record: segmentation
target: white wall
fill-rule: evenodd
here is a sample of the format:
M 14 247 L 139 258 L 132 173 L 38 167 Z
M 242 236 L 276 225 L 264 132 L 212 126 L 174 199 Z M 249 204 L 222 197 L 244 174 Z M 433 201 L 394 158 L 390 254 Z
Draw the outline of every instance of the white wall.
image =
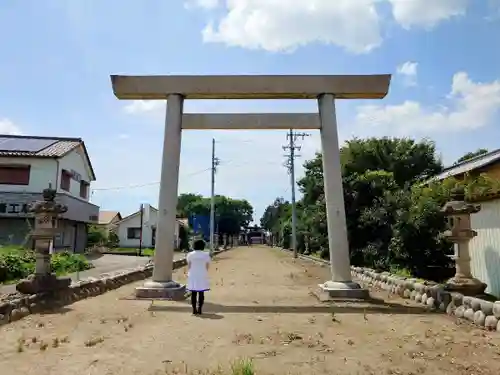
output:
M 116 228 L 116 232 L 119 238 L 119 247 L 128 248 L 139 248 L 139 239 L 127 239 L 128 228 L 140 228 L 140 214 L 138 212 L 128 218 L 117 224 Z M 149 221 L 148 218 L 148 211 L 143 213 L 144 222 L 142 240 L 142 248 L 154 247 L 152 244 L 152 227 L 157 227 L 158 211 L 150 206 L 145 204 L 144 211 L 149 210 Z M 178 236 L 180 223 L 176 220 L 176 225 L 174 229 L 174 235 L 177 240 L 176 246 L 179 247 Z
M 83 150 L 81 146 L 73 150 L 59 160 L 59 176 L 57 190 L 59 192 L 65 192 L 60 187 L 61 171 L 64 169 L 68 171 L 74 171 L 78 173 L 85 182 L 91 183 L 91 175 L 88 164 L 85 157 Z M 70 189 L 69 193 L 74 196 L 80 198 L 80 183 L 74 179 L 71 179 L 70 185 Z M 87 200 L 88 202 L 90 195 L 90 184 L 88 193 Z
M 119 247 L 128 248 L 139 248 L 139 239 L 128 239 L 127 236 L 128 232 L 128 228 L 140 228 L 140 214 L 135 214 L 135 215 L 118 224 L 116 229 L 119 239 Z M 152 234 L 151 225 L 146 225 L 143 227 L 142 242 L 142 247 L 147 248 L 152 247 Z
M 488 285 L 486 292 L 494 295 L 500 298 L 500 199 L 489 201 L 481 202 L 481 211 L 471 216 L 471 226 L 479 234 L 470 241 L 471 269 L 473 276 L 484 282 Z
M 0 164 L 23 164 L 31 166 L 30 173 L 30 181 L 29 185 L 0 185 L 0 191 L 17 192 L 40 192 L 47 188 L 50 182 L 53 188 L 56 188 L 58 193 L 64 192 L 60 187 L 61 172 L 63 168 L 69 171 L 74 170 L 82 176 L 82 179 L 90 183 L 90 174 L 89 167 L 86 162 L 83 150 L 81 146 L 70 152 L 59 160 L 59 171 L 58 168 L 58 163 L 55 159 L 29 158 L 14 158 L 0 157 Z M 72 179 L 69 193 L 75 197 L 80 198 L 80 183 Z M 89 187 L 89 196 L 90 194 L 90 185 Z
M 19 192 L 39 192 L 48 187 L 49 182 L 52 183 L 52 187 L 55 188 L 57 179 L 57 162 L 53 159 L 20 158 L 14 158 L 0 157 L 0 164 L 10 164 L 8 165 L 16 164 L 31 165 L 30 174 L 30 180 L 29 185 L 4 185 L 0 184 L 0 191 Z

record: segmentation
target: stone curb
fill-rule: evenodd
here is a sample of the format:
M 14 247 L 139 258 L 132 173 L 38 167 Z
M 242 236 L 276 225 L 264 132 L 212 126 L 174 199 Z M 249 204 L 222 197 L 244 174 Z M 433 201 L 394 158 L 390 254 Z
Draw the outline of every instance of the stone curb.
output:
M 351 266 L 351 276 L 359 281 L 363 287 L 373 287 L 382 289 L 406 299 L 410 299 L 425 306 L 430 310 L 442 312 L 455 317 L 468 320 L 477 326 L 490 331 L 496 331 L 500 332 L 500 301 L 492 302 L 473 297 L 465 296 L 459 293 L 446 291 L 442 285 L 429 281 L 418 282 L 417 279 L 398 276 L 387 272 L 378 272 L 369 268 Z M 329 265 L 328 261 L 309 256 L 299 254 L 299 258 L 320 263 L 324 265 Z M 282 249 L 289 253 L 290 250 Z
M 0 326 L 19 320 L 29 315 L 52 308 L 65 306 L 84 299 L 100 295 L 130 283 L 146 279 L 152 276 L 153 270 L 153 264 L 146 265 L 111 273 L 103 274 L 96 278 L 92 277 L 72 283 L 69 288 L 52 294 L 47 293 L 28 295 L 13 295 L 10 300 L 0 301 Z M 187 264 L 186 258 L 173 261 L 173 269 L 181 268 Z M 214 255 L 230 250 L 230 248 L 215 251 Z

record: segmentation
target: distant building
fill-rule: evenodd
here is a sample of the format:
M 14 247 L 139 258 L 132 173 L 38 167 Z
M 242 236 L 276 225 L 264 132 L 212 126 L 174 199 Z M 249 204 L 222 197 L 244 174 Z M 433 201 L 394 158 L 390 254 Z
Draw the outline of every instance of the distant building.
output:
M 148 204 L 144 204 L 142 210 L 142 240 L 141 237 L 141 209 L 125 217 L 114 224 L 115 231 L 119 238 L 119 247 L 124 248 L 139 248 L 141 243 L 142 248 L 154 248 L 156 244 L 156 233 L 158 214 L 158 210 L 150 205 Z M 176 219 L 176 224 L 174 229 L 175 239 L 175 248 L 179 248 L 180 244 L 179 234 L 182 226 L 187 229 L 187 219 Z
M 102 228 L 106 230 L 108 232 L 114 228 L 116 223 L 122 220 L 122 217 L 119 211 L 101 211 L 103 210 L 99 211 L 99 217 L 97 226 Z
M 87 224 L 97 224 L 99 213 L 99 207 L 89 202 L 90 188 L 91 184 L 95 179 L 95 174 L 84 143 L 80 138 L 43 137 L 8 135 L 0 135 L 0 244 L 5 244 L 31 246 L 29 234 L 34 222 L 31 214 L 27 212 L 28 205 L 34 201 L 42 199 L 42 191 L 50 185 L 57 191 L 56 200 L 60 203 L 67 205 L 68 211 L 62 215 L 59 225 L 61 231 L 54 241 L 54 247 L 56 251 L 62 249 L 78 252 L 83 252 L 87 243 Z

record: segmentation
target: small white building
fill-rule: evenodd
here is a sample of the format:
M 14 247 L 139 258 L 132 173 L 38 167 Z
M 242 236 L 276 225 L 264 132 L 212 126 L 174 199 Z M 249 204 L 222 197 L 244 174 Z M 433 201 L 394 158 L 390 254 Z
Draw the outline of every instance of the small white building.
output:
M 143 204 L 141 216 L 141 209 L 125 217 L 121 220 L 114 223 L 114 229 L 119 238 L 119 248 L 154 248 L 155 246 L 158 211 L 157 209 L 148 204 Z M 176 240 L 175 248 L 179 248 L 180 244 L 179 234 L 181 226 L 187 229 L 187 220 L 177 219 L 174 231 Z M 141 221 L 142 223 L 142 234 L 141 231 Z
M 99 207 L 89 202 L 91 184 L 95 179 L 95 174 L 84 143 L 80 138 L 44 137 L 8 135 L 0 135 L 0 245 L 13 245 L 32 246 L 29 234 L 33 226 L 33 215 L 28 212 L 28 205 L 37 200 L 42 200 L 42 191 L 51 185 L 57 192 L 56 201 L 67 206 L 69 211 L 61 215 L 59 226 L 61 232 L 54 241 L 54 250 L 64 249 L 70 251 L 83 252 L 87 244 L 87 225 L 97 223 L 99 212 Z

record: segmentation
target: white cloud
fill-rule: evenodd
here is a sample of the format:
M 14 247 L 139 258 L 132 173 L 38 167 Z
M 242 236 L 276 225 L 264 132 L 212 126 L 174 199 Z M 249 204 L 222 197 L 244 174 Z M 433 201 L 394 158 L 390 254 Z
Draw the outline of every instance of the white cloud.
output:
M 398 105 L 371 105 L 358 107 L 357 122 L 361 124 L 386 127 L 388 132 L 394 133 L 421 132 L 427 132 L 436 131 L 443 132 L 476 129 L 489 125 L 500 108 L 500 80 L 487 83 L 473 82 L 465 72 L 458 72 L 453 77 L 450 93 L 447 98 L 449 103 L 437 107 L 427 106 L 415 101 L 406 101 Z
M 429 29 L 451 18 L 465 15 L 469 0 L 308 0 L 226 0 L 225 5 L 225 13 L 218 22 L 210 21 L 202 33 L 205 42 L 216 42 L 251 49 L 261 49 L 273 52 L 292 51 L 301 46 L 311 43 L 333 44 L 355 53 L 366 53 L 382 44 L 382 29 L 383 17 L 376 7 L 380 3 L 390 3 L 395 21 L 406 30 L 415 27 Z M 199 6 L 208 9 L 218 7 L 217 1 L 207 0 L 191 0 L 187 4 L 197 2 Z
M 203 31 L 203 37 L 206 42 L 220 42 L 233 46 L 238 46 L 253 49 L 262 49 L 270 51 L 290 51 L 302 45 L 315 42 L 326 44 L 336 44 L 356 53 L 368 52 L 379 45 L 382 40 L 380 33 L 379 20 L 375 5 L 378 0 L 311 0 L 307 1 L 297 0 L 233 0 L 226 3 L 227 13 L 217 25 L 210 23 Z
M 19 126 L 15 124 L 7 118 L 2 118 L 4 119 L 0 119 L 0 134 L 16 135 L 20 135 L 23 133 L 22 132 Z
M 187 0 L 185 3 L 185 7 L 188 9 L 192 8 L 213 9 L 218 7 L 219 5 L 219 0 Z
M 408 29 L 412 27 L 421 27 L 429 29 L 436 26 L 439 23 L 454 17 L 465 15 L 469 0 L 388 0 L 392 5 L 392 13 L 394 18 L 403 28 Z
M 136 100 L 132 101 L 124 107 L 125 112 L 129 114 L 136 114 L 156 112 L 162 108 L 166 108 L 166 101 L 148 100 Z
M 486 21 L 491 22 L 497 21 L 500 17 L 500 0 L 489 0 L 488 3 L 488 7 L 489 11 L 487 15 L 485 18 Z
M 417 71 L 418 63 L 416 62 L 411 62 L 409 61 L 402 64 L 397 67 L 397 74 L 401 75 L 403 77 L 403 81 L 406 85 L 411 86 L 415 86 L 417 82 Z

